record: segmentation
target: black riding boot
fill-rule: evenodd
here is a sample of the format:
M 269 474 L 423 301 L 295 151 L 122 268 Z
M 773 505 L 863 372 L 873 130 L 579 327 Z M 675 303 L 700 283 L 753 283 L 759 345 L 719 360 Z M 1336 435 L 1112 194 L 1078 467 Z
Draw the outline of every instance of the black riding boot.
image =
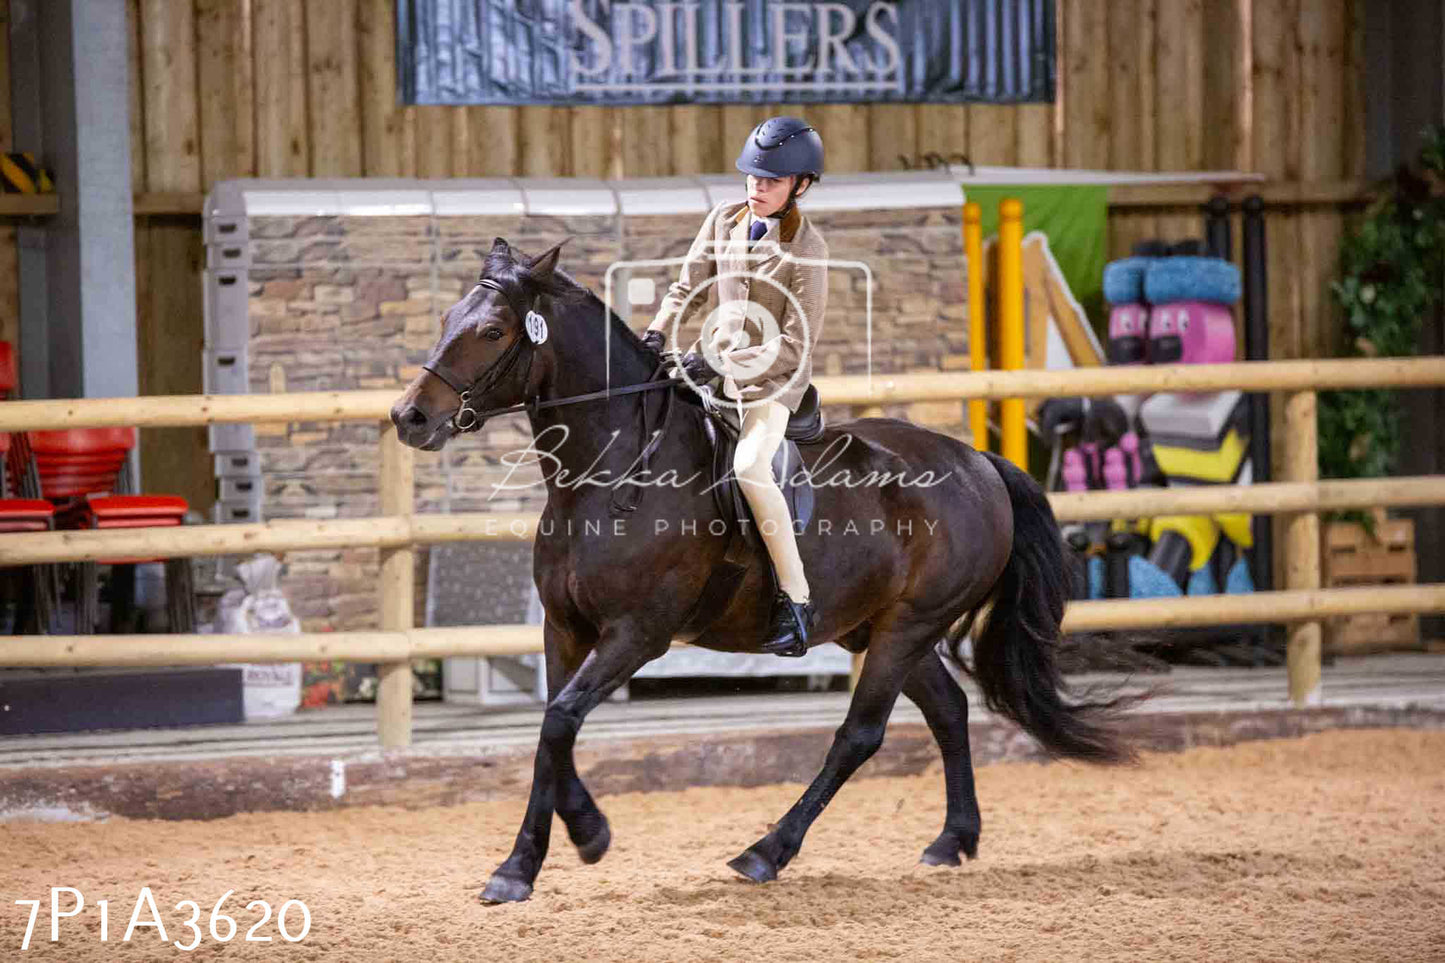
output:
M 794 602 L 786 592 L 779 590 L 776 595 L 761 651 L 781 656 L 800 657 L 807 654 L 809 632 L 818 619 L 813 600 L 801 604 Z

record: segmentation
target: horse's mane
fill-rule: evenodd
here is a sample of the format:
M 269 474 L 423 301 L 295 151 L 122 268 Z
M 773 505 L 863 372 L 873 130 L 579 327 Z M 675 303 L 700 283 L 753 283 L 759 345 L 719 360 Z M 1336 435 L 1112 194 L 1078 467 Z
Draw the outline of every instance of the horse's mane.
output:
M 544 295 L 564 303 L 575 304 L 596 302 L 596 306 L 607 313 L 613 330 L 624 342 L 640 350 L 645 350 L 640 338 L 629 326 L 625 320 L 608 306 L 593 292 L 559 267 L 547 275 L 534 274 L 529 267 L 533 260 L 508 249 L 494 249 L 485 257 L 482 276 L 524 290 L 532 298 Z

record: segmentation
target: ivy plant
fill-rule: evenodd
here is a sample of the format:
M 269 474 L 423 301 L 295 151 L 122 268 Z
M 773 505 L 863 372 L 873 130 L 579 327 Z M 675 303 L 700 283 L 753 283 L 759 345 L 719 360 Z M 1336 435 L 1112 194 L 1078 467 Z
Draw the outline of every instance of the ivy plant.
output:
M 1341 245 L 1340 278 L 1331 285 L 1332 296 L 1341 309 L 1349 338 L 1348 357 L 1395 357 L 1415 354 L 1423 319 L 1440 303 L 1445 275 L 1445 200 L 1439 188 L 1445 184 L 1445 127 L 1427 129 L 1417 168 L 1402 168 Z M 1322 392 L 1319 399 L 1319 469 L 1324 478 L 1363 478 L 1388 476 L 1395 470 L 1402 441 L 1400 429 L 1401 415 L 1397 393 L 1386 389 Z M 1361 512 L 1348 512 L 1333 517 L 1370 521 Z

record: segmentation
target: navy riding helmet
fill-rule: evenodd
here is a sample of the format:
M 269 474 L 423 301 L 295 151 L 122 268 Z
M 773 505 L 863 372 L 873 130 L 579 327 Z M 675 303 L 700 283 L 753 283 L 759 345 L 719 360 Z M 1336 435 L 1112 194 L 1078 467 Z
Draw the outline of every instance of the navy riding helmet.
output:
M 824 148 L 821 138 L 813 127 L 799 118 L 780 116 L 765 120 L 751 132 L 736 161 L 736 168 L 744 173 L 762 177 L 783 177 L 791 175 L 806 175 L 816 181 L 824 171 Z

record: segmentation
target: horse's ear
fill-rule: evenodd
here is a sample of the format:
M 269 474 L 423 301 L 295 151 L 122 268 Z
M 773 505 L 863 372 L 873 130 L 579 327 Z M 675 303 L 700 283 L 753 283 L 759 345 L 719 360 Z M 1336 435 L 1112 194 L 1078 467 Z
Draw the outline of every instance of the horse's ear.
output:
M 539 280 L 549 278 L 557 266 L 561 249 L 571 237 L 568 237 L 532 260 L 528 266 L 528 272 Z
M 492 254 L 510 255 L 511 251 L 509 244 L 503 237 L 496 237 L 490 252 Z

